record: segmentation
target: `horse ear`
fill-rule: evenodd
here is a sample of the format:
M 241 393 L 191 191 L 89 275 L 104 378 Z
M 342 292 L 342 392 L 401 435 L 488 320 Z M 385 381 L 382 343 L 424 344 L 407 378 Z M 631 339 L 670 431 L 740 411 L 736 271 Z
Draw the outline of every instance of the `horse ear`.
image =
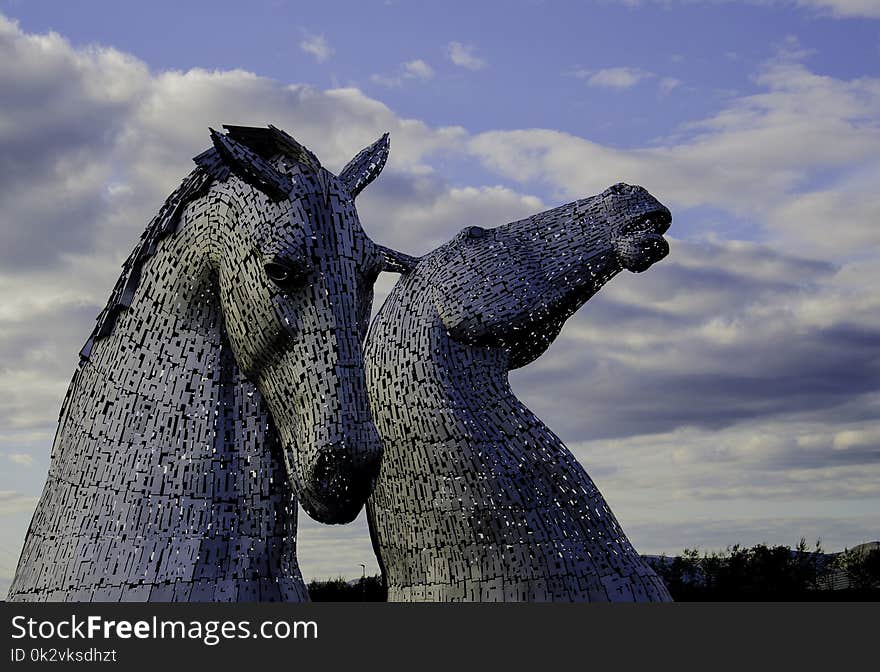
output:
M 227 135 L 222 134 L 210 129 L 213 144 L 220 158 L 226 166 L 241 179 L 263 192 L 271 199 L 276 202 L 288 198 L 293 186 L 289 177 L 278 171 L 269 163 L 252 150 Z
M 389 134 L 385 133 L 382 137 L 372 144 L 362 150 L 343 168 L 338 177 L 345 185 L 353 198 L 378 176 L 382 170 L 387 160 L 390 148 Z
M 383 263 L 382 270 L 384 271 L 404 274 L 410 272 L 417 264 L 419 260 L 417 257 L 413 257 L 384 246 L 378 245 L 379 250 L 382 256 Z

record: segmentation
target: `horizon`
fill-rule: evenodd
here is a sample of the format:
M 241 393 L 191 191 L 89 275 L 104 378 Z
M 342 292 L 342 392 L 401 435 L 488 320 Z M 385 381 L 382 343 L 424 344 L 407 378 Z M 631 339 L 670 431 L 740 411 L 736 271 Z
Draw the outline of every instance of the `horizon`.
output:
M 0 403 L 0 592 L 9 582 L 47 470 L 59 409 L 80 351 L 119 274 L 119 267 L 155 212 L 192 166 L 191 158 L 210 145 L 208 126 L 273 124 L 295 136 L 333 170 L 388 130 L 392 152 L 383 174 L 357 199 L 361 221 L 371 239 L 413 255 L 425 254 L 469 225 L 497 226 L 603 190 L 618 181 L 640 184 L 671 209 L 670 255 L 645 273 L 618 275 L 568 321 L 557 340 L 541 358 L 510 376 L 514 391 L 566 444 L 586 468 L 638 552 L 647 556 L 741 544 L 796 545 L 801 537 L 840 550 L 880 539 L 880 197 L 880 1 L 818 0 L 744 2 L 603 0 L 596 2 L 451 3 L 440 8 L 398 2 L 322 3 L 259 2 L 126 5 L 99 0 L 64 10 L 51 2 L 0 0 L 0 218 L 0 380 L 9 394 Z M 363 514 L 346 526 L 321 525 L 299 513 L 298 555 L 305 580 L 377 570 Z M 377 283 L 374 313 L 397 278 L 384 272 Z

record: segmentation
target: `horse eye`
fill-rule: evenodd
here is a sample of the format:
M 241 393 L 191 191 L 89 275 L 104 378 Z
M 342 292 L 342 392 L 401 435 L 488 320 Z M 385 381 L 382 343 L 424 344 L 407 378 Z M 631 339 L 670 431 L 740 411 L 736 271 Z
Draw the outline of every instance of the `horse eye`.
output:
M 264 265 L 264 270 L 271 281 L 282 289 L 288 289 L 295 285 L 303 278 L 304 274 L 288 265 L 277 262 L 269 262 Z
M 472 226 L 467 229 L 467 237 L 471 239 L 479 239 L 484 238 L 486 234 L 486 230 L 484 228 L 477 226 Z

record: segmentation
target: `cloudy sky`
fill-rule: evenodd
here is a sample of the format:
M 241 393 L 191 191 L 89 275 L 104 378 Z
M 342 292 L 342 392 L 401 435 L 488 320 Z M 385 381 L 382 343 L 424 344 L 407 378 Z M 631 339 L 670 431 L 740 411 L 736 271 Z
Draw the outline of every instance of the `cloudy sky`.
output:
M 673 210 L 670 257 L 644 275 L 619 276 L 577 314 L 545 356 L 511 377 L 515 391 L 573 450 L 596 481 L 637 548 L 645 554 L 763 542 L 795 545 L 802 535 L 832 551 L 880 537 L 880 96 L 880 0 L 638 0 L 583 2 L 222 2 L 0 1 L 0 389 L 0 589 L 9 581 L 44 477 L 60 404 L 83 342 L 143 227 L 209 143 L 207 126 L 272 123 L 294 134 L 334 170 L 383 132 L 391 132 L 392 156 L 382 176 L 358 198 L 362 222 L 373 239 L 416 255 L 429 251 L 466 225 L 494 226 L 599 191 L 619 180 L 642 185 Z M 346 527 L 319 526 L 301 515 L 300 560 L 306 577 L 353 576 L 376 570 L 363 519 Z M 395 279 L 382 275 L 378 302 Z

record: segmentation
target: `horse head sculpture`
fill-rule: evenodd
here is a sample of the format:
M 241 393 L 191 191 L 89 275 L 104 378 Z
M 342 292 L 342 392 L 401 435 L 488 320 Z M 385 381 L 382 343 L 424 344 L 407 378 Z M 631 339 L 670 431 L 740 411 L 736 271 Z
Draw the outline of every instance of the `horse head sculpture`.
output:
M 619 183 L 592 197 L 579 200 L 490 230 L 477 226 L 466 227 L 454 239 L 426 257 L 425 263 L 430 265 L 434 304 L 451 337 L 463 343 L 497 346 L 510 353 L 510 369 L 523 366 L 541 355 L 556 337 L 565 321 L 609 280 L 623 270 L 642 272 L 667 255 L 670 247 L 662 236 L 671 224 L 671 212 L 643 188 Z
M 213 146 L 195 158 L 197 167 L 171 196 L 141 236 L 85 346 L 62 408 L 46 484 L 29 530 L 9 596 L 17 600 L 302 600 L 308 597 L 295 557 L 297 498 L 309 515 L 326 524 L 352 521 L 367 500 L 378 471 L 382 448 L 368 409 L 362 354 L 375 280 L 381 270 L 399 270 L 396 253 L 372 242 L 360 225 L 353 199 L 382 171 L 389 149 L 387 134 L 355 156 L 336 177 L 308 150 L 280 129 L 227 126 L 227 133 L 211 132 Z
M 372 323 L 365 347 L 365 365 L 371 408 L 385 451 L 378 481 L 367 506 L 371 535 L 392 601 L 669 601 L 666 587 L 633 548 L 595 484 L 561 440 L 512 393 L 507 373 L 536 359 L 558 335 L 565 321 L 609 280 L 624 269 L 641 273 L 669 253 L 662 235 L 672 222 L 670 212 L 642 188 L 618 184 L 599 194 L 491 230 L 469 225 L 446 244 L 418 259 L 404 260 L 409 270 L 398 281 Z
M 385 249 L 371 241 L 362 229 L 354 203 L 355 196 L 380 173 L 388 154 L 388 135 L 364 150 L 336 176 L 320 165 L 316 157 L 284 133 L 272 127 L 267 131 L 228 126 L 228 136 L 213 132 L 214 149 L 196 161 L 214 171 L 215 157 L 239 179 L 215 186 L 214 209 L 223 225 L 216 228 L 209 252 L 210 268 L 219 277 L 220 300 L 230 344 L 241 371 L 262 391 L 287 450 L 290 473 L 301 505 L 314 519 L 331 524 L 351 521 L 366 501 L 379 466 L 382 447 L 368 410 L 363 370 L 362 350 L 372 303 L 373 285 L 380 271 L 387 267 Z M 254 207 L 262 216 L 253 217 Z

